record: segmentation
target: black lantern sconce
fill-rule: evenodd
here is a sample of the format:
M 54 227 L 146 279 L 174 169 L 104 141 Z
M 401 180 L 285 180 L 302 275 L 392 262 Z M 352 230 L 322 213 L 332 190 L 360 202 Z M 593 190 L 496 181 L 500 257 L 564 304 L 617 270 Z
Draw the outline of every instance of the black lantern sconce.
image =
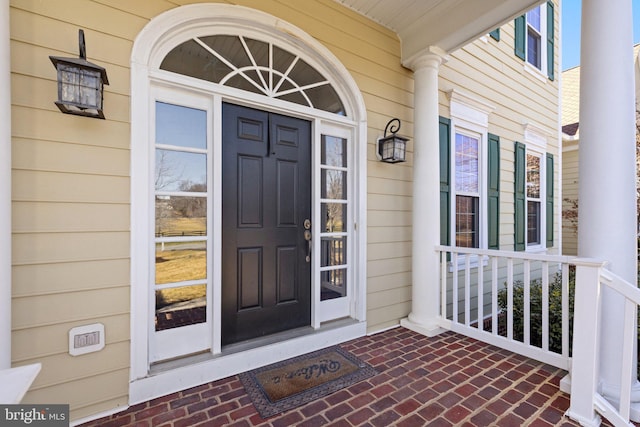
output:
M 57 70 L 58 92 L 58 99 L 55 103 L 63 113 L 72 114 L 95 118 L 104 119 L 103 106 L 103 85 L 109 84 L 105 68 L 101 67 L 86 60 L 86 51 L 84 33 L 80 28 L 79 33 L 79 58 L 49 57 Z
M 404 162 L 405 160 L 407 138 L 395 134 L 400 130 L 401 122 L 397 117 L 389 121 L 386 125 L 383 138 L 378 139 L 378 154 L 381 161 L 391 163 Z M 391 131 L 391 135 L 387 137 L 387 131 Z

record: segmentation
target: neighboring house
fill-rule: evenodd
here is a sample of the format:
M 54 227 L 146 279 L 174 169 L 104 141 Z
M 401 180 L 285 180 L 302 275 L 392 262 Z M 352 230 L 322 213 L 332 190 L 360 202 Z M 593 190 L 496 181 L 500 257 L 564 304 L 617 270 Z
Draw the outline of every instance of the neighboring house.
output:
M 569 255 L 577 255 L 578 251 L 578 208 L 578 163 L 580 134 L 579 130 L 580 76 L 580 65 L 562 72 L 562 86 L 561 90 L 562 96 L 562 197 L 562 210 L 563 214 L 562 227 L 562 253 Z M 640 86 L 640 66 L 638 62 L 638 53 L 640 49 L 640 44 L 635 44 L 634 49 L 636 92 L 636 110 L 640 111 L 638 105 Z
M 440 264 L 436 248 L 441 244 L 472 251 L 476 268 L 487 261 L 479 252 L 497 249 L 524 259 L 560 253 L 559 164 L 559 3 L 531 0 L 441 1 L 266 0 L 234 4 L 160 0 L 133 1 L 103 0 L 77 2 L 0 0 L 0 17 L 10 15 L 10 34 L 0 42 L 0 89 L 0 100 L 8 110 L 0 129 L 10 129 L 11 161 L 0 172 L 11 170 L 11 188 L 0 187 L 3 203 L 11 201 L 11 213 L 0 213 L 0 225 L 13 224 L 0 258 L 1 313 L 13 313 L 0 335 L 1 368 L 41 363 L 43 367 L 23 402 L 69 402 L 73 422 L 93 419 L 126 406 L 400 324 L 429 335 L 450 324 L 440 314 L 440 271 L 469 271 L 471 260 Z M 106 69 L 109 81 L 104 98 L 105 121 L 60 113 L 56 105 L 56 73 L 48 56 L 76 57 L 78 28 L 85 30 L 87 58 Z M 407 163 L 380 163 L 376 144 L 390 119 L 402 120 L 402 133 L 409 138 Z M 488 317 L 476 311 L 474 321 Z

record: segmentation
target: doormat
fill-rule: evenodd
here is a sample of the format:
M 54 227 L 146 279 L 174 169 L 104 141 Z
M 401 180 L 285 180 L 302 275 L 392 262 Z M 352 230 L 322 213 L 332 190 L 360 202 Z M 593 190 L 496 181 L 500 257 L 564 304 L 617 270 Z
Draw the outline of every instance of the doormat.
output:
M 334 346 L 246 372 L 238 375 L 254 405 L 262 417 L 266 418 L 304 404 L 376 375 L 377 371 L 372 367 L 338 346 Z

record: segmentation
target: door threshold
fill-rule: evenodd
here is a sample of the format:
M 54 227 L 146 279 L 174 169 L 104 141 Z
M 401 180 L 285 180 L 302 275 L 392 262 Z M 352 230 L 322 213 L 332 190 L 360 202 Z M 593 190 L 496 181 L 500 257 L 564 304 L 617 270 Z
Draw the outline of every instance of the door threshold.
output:
M 197 354 L 152 365 L 146 377 L 131 380 L 129 390 L 129 405 L 135 404 L 233 375 L 310 352 L 342 343 L 366 335 L 366 322 L 348 318 L 323 323 L 319 329 L 305 327 L 223 347 L 221 354 L 214 355 L 209 352 Z

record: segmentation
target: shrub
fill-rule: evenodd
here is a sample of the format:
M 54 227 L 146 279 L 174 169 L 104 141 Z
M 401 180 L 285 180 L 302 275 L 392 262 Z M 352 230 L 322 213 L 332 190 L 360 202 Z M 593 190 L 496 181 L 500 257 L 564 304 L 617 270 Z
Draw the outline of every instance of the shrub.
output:
M 558 272 L 550 279 L 549 286 L 549 350 L 558 353 L 562 353 L 562 274 Z M 530 281 L 530 344 L 542 348 L 542 279 L 535 279 Z M 524 342 L 524 282 L 516 281 L 513 286 L 513 336 L 516 341 Z M 573 318 L 575 283 L 575 271 L 571 267 L 569 275 L 569 350 L 571 354 L 571 348 L 573 328 Z M 506 287 L 498 292 L 498 303 L 503 313 L 507 313 L 508 301 L 508 294 Z

